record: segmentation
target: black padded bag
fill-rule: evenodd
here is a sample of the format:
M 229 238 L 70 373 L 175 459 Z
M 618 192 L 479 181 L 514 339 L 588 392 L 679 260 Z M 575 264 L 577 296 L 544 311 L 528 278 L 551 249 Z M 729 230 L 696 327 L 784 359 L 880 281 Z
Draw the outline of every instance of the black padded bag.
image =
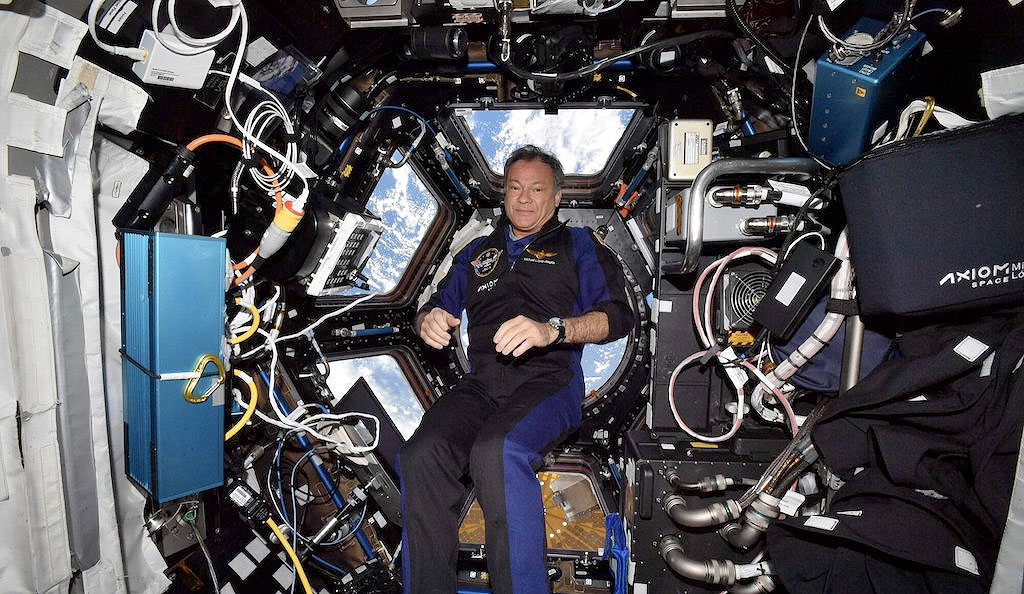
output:
M 855 269 L 861 312 L 867 317 L 897 321 L 903 318 L 926 318 L 956 312 L 1024 302 L 1024 115 L 1015 115 L 961 128 L 907 140 L 870 154 L 840 176 L 840 187 L 847 220 L 852 262 Z

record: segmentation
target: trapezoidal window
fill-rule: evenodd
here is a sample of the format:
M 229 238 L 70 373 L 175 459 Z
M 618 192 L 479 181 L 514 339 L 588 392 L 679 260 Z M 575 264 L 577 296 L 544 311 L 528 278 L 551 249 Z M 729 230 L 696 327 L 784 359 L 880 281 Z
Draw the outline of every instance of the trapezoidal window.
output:
M 416 429 L 424 412 L 409 383 L 393 356 L 385 354 L 362 357 L 334 360 L 329 363 L 330 373 L 327 379 L 328 386 L 336 398 L 342 398 L 360 377 L 365 379 L 380 403 L 404 438 L 408 439 Z
M 370 291 L 385 294 L 395 289 L 408 267 L 413 256 L 439 212 L 438 202 L 419 178 L 409 163 L 400 167 L 385 169 L 365 207 L 382 220 L 384 231 L 363 270 Z M 352 288 L 344 292 L 348 295 L 367 293 L 366 289 Z
M 561 162 L 566 175 L 593 175 L 602 171 L 634 114 L 634 109 L 559 109 L 558 114 L 545 114 L 543 109 L 528 109 L 460 110 L 456 113 L 465 123 L 493 172 L 498 175 L 502 174 L 505 160 L 514 149 L 525 144 L 533 144 L 554 154 Z

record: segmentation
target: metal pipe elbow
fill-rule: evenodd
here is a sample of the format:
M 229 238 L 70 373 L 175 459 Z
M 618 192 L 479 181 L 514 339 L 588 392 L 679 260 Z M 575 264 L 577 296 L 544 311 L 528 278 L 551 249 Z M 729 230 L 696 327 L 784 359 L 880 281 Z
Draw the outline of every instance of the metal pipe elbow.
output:
M 752 582 L 737 584 L 727 591 L 731 594 L 767 594 L 774 591 L 777 587 L 776 581 L 767 575 L 762 575 Z
M 738 523 L 733 523 L 724 527 L 719 531 L 719 535 L 734 547 L 743 550 L 747 550 L 757 543 L 761 537 L 767 530 L 771 522 L 779 517 L 780 512 L 779 507 L 781 500 L 767 493 L 758 493 L 758 498 L 751 503 L 744 512 L 742 524 Z
M 705 507 L 693 509 L 688 508 L 684 498 L 677 494 L 671 494 L 665 498 L 663 505 L 665 511 L 675 523 L 681 526 L 691 528 L 702 528 L 720 525 L 740 517 L 742 513 L 742 509 L 736 501 L 730 499 L 723 502 L 715 502 Z
M 672 570 L 682 576 L 694 580 L 714 585 L 731 586 L 736 583 L 737 577 L 736 567 L 734 563 L 728 560 L 722 561 L 716 560 L 700 561 L 687 557 L 684 552 L 682 542 L 678 536 L 670 535 L 662 538 L 659 544 L 659 553 Z
M 720 474 L 700 478 L 696 483 L 684 483 L 677 470 L 673 468 L 665 471 L 665 479 L 673 488 L 676 492 L 685 491 L 698 491 L 706 493 L 723 491 L 732 486 L 736 483 L 736 479 L 730 478 Z

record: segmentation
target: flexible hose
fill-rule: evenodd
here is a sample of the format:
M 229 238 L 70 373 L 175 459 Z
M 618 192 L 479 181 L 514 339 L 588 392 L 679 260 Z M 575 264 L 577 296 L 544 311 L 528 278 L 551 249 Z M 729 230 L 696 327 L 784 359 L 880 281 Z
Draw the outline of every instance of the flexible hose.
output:
M 243 342 L 255 334 L 259 327 L 261 319 L 259 311 L 254 304 L 247 304 L 247 306 L 253 319 L 251 324 L 247 330 L 240 335 L 228 339 L 228 343 L 233 345 Z M 235 302 L 240 305 L 243 304 L 242 299 L 236 298 Z
M 764 410 L 763 399 L 770 389 L 778 389 L 809 360 L 817 354 L 838 332 L 845 318 L 842 313 L 828 312 L 814 333 L 765 377 L 770 385 L 766 386 L 764 381 L 758 384 L 751 395 L 751 406 L 761 415 Z M 832 279 L 830 297 L 837 300 L 848 300 L 854 297 L 853 281 L 854 273 L 849 257 L 849 246 L 847 232 L 844 228 L 838 238 L 834 256 L 841 261 L 839 269 Z
M 739 12 L 736 4 L 736 0 L 726 0 L 726 6 L 730 16 L 746 37 L 760 49 L 771 60 L 788 75 L 792 74 L 793 69 L 786 60 L 779 55 L 774 49 L 769 46 L 751 29 L 749 25 Z
M 238 369 L 234 369 L 233 374 L 245 382 L 249 390 L 250 399 L 246 410 L 240 420 L 225 433 L 225 441 L 229 440 L 235 435 L 248 423 L 256 409 L 258 398 L 258 392 L 253 378 L 246 373 Z
M 225 134 L 208 134 L 199 137 L 193 140 L 186 145 L 186 148 L 191 151 L 195 151 L 199 147 L 212 142 L 220 142 L 232 145 L 240 149 L 242 148 L 242 141 L 236 137 Z
M 294 550 L 288 541 L 272 518 L 268 518 L 266 522 L 279 541 L 282 546 L 291 559 L 295 570 L 302 584 L 306 594 L 313 594 L 311 586 L 300 562 Z
M 745 550 L 757 543 L 768 528 L 771 522 L 779 517 L 780 513 L 779 509 L 780 499 L 763 492 L 758 494 L 758 498 L 745 509 L 742 524 L 735 523 L 727 525 L 719 531 L 720 535 L 734 547 Z

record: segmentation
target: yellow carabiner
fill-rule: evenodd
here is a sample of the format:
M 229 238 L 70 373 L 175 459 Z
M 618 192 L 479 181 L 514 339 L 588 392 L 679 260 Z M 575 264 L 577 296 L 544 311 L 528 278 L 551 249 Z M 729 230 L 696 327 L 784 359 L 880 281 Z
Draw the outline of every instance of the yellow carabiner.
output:
M 202 403 L 209 399 L 210 395 L 225 381 L 226 373 L 223 363 L 220 358 L 216 355 L 208 353 L 201 357 L 194 370 L 197 376 L 192 378 L 187 381 L 184 393 L 185 400 L 191 403 Z M 218 371 L 218 378 L 203 394 L 196 396 L 194 392 L 204 371 L 211 363 L 215 365 Z

